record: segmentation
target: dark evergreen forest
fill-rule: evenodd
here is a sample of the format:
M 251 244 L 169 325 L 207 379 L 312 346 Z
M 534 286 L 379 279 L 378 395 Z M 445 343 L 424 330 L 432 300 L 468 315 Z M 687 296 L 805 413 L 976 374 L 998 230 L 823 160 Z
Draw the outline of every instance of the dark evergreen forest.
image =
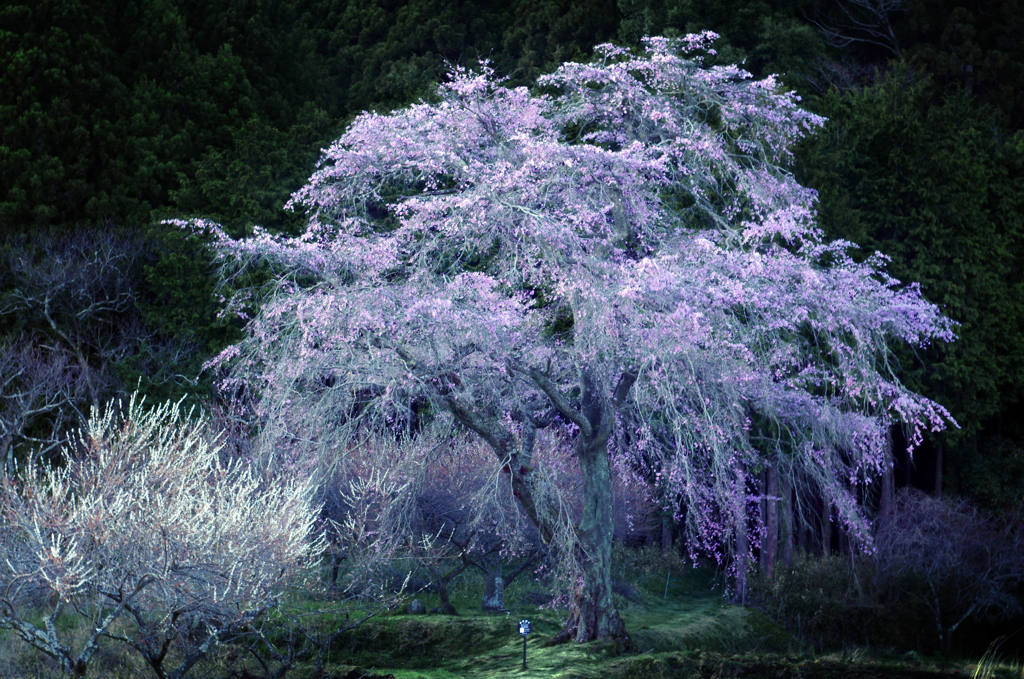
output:
M 798 148 L 797 177 L 820 193 L 820 221 L 828 236 L 857 242 L 863 258 L 878 250 L 891 257 L 890 273 L 902 281 L 920 281 L 924 295 L 958 323 L 958 342 L 899 355 L 900 380 L 950 409 L 961 427 L 931 436 L 912 458 L 899 456 L 895 482 L 939 494 L 963 495 L 990 512 L 1020 517 L 1024 488 L 1024 7 L 1016 0 L 570 0 L 11 0 L 0 8 L 0 448 L 6 466 L 55 451 L 90 406 L 138 388 L 152 399 L 182 398 L 214 411 L 220 401 L 202 364 L 241 335 L 244 319 L 221 316 L 211 256 L 198 241 L 159 224 L 161 218 L 201 216 L 217 220 L 235 237 L 259 225 L 277 233 L 296 234 L 305 217 L 281 208 L 313 170 L 323 149 L 363 110 L 387 111 L 429 96 L 450 64 L 475 65 L 485 58 L 513 84 L 528 84 L 566 60 L 586 60 L 595 44 L 608 41 L 638 47 L 642 36 L 716 31 L 718 63 L 740 62 L 757 77 L 777 72 L 809 109 L 830 119 L 824 131 Z M 259 281 L 259 271 L 232 283 L 241 288 Z

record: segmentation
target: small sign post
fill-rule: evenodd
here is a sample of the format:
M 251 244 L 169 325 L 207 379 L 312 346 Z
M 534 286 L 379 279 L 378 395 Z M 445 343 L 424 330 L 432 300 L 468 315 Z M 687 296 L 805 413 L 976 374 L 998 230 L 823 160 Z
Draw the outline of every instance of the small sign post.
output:
M 522 669 L 527 670 L 526 659 L 526 647 L 527 637 L 532 631 L 532 626 L 530 620 L 524 619 L 519 621 L 519 632 L 523 639 L 523 664 Z

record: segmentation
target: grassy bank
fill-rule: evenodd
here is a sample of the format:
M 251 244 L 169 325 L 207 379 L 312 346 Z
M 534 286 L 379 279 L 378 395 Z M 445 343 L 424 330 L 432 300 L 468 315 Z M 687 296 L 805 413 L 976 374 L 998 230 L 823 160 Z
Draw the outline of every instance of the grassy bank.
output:
M 602 643 L 549 645 L 545 643 L 560 627 L 565 612 L 535 604 L 542 594 L 532 582 L 516 582 L 507 592 L 508 615 L 484 614 L 479 609 L 482 582 L 469 576 L 458 583 L 451 597 L 459 615 L 409 614 L 403 610 L 384 614 L 337 638 L 319 669 L 312 661 L 301 663 L 286 675 L 293 679 L 367 679 L 392 676 L 398 679 L 486 679 L 504 677 L 527 679 L 706 679 L 732 677 L 795 679 L 855 678 L 860 679 L 918 679 L 947 677 L 1022 678 L 1022 664 L 941 659 L 871 648 L 848 648 L 825 653 L 788 633 L 760 611 L 727 604 L 712 583 L 712 572 L 688 569 L 674 572 L 666 587 L 666 574 L 648 574 L 621 588 L 618 604 L 637 651 L 617 656 L 612 646 Z M 0 679 L 45 679 L 62 676 L 56 665 L 15 638 L 9 631 L 0 631 Z M 265 675 L 258 661 L 228 644 L 197 668 L 191 676 L 213 679 L 244 679 Z M 149 669 L 115 645 L 105 648 L 89 675 L 114 679 L 153 676 Z M 527 639 L 527 669 L 523 669 L 523 642 L 518 633 L 518 620 L 531 619 L 534 631 Z M 436 595 L 418 594 L 428 610 L 439 605 Z M 325 628 L 337 623 L 329 618 L 322 623 Z M 62 624 L 73 625 L 75 620 L 69 616 Z

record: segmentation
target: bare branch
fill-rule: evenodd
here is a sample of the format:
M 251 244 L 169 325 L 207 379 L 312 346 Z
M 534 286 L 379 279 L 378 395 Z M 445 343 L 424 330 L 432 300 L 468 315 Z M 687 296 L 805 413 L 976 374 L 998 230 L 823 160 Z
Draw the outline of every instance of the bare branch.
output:
M 574 408 L 547 376 L 539 370 L 533 367 L 527 368 L 516 366 L 509 364 L 518 372 L 528 376 L 548 397 L 556 409 L 566 418 L 578 426 L 583 436 L 589 438 L 593 435 L 590 421 L 578 410 Z
M 871 44 L 884 48 L 897 58 L 900 54 L 899 42 L 889 17 L 892 13 L 905 10 L 904 0 L 837 0 L 836 4 L 841 16 L 837 18 L 827 17 L 812 19 L 829 43 L 840 48 L 845 48 L 855 43 Z
M 620 377 L 614 393 L 612 397 L 612 403 L 613 407 L 618 408 L 622 406 L 625 402 L 629 392 L 639 375 L 638 370 L 633 369 L 624 371 Z

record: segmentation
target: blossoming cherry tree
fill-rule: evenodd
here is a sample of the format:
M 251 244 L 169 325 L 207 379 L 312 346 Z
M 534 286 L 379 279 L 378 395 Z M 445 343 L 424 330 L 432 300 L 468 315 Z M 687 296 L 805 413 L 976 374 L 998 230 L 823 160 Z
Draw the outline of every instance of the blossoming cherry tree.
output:
M 208 222 L 193 223 L 217 234 L 216 245 L 231 262 L 256 257 L 275 266 L 276 287 L 249 326 L 249 337 L 215 361 L 231 367 L 230 379 L 260 394 L 259 411 L 273 440 L 327 449 L 362 426 L 392 429 L 448 419 L 486 441 L 507 490 L 564 561 L 575 565 L 569 620 L 559 638 L 630 640 L 613 602 L 611 572 L 613 463 L 643 470 L 668 508 L 678 508 L 691 546 L 719 556 L 743 579 L 759 533 L 759 473 L 766 469 L 825 499 L 854 536 L 869 540 L 855 485 L 868 483 L 892 464 L 886 431 L 899 421 L 916 443 L 925 428 L 941 428 L 950 417 L 942 407 L 903 388 L 889 366 L 890 343 L 952 340 L 951 324 L 912 287 L 888 277 L 881 255 L 857 263 L 847 242 L 826 243 L 814 222 L 815 192 L 798 184 L 787 170 L 791 143 L 823 124 L 772 78 L 756 81 L 737 67 L 704 67 L 701 57 L 715 36 L 707 33 L 679 39 L 647 38 L 644 54 L 601 44 L 592 63 L 567 63 L 537 82 L 538 91 L 504 87 L 486 63 L 478 73 L 455 67 L 435 98 L 386 115 L 363 113 L 325 153 L 318 169 L 288 204 L 308 210 L 307 230 L 294 240 L 258 233 L 236 241 Z M 533 459 L 538 436 L 571 446 L 582 473 L 582 513 L 574 519 L 550 498 L 548 472 Z

